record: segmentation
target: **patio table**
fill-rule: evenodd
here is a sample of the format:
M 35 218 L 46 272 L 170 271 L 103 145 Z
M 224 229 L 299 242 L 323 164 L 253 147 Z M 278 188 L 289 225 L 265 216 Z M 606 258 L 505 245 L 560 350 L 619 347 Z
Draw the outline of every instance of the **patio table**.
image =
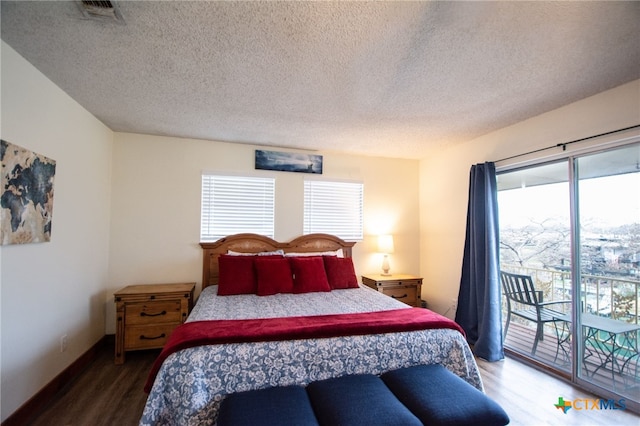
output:
M 613 382 L 615 384 L 615 373 L 622 375 L 624 371 L 633 359 L 640 357 L 640 352 L 638 346 L 638 332 L 640 325 L 625 322 L 588 313 L 584 313 L 580 316 L 583 329 L 583 340 L 584 344 L 583 357 L 583 365 L 588 375 L 592 377 L 601 369 L 607 369 L 609 363 Z M 568 326 L 571 322 L 571 316 L 566 314 L 556 316 L 555 326 L 558 339 L 558 346 L 568 358 L 569 353 L 563 345 L 571 340 Z M 592 357 L 596 359 L 596 367 L 591 373 L 588 369 L 586 361 Z M 562 329 L 558 328 L 558 323 L 562 323 Z

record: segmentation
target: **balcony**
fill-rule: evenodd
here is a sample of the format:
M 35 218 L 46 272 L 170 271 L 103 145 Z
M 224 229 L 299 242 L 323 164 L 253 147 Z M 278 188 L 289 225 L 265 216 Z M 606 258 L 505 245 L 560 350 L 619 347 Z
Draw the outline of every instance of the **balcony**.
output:
M 580 375 L 597 385 L 623 393 L 633 392 L 636 397 L 640 391 L 640 367 L 638 341 L 639 337 L 637 329 L 618 334 L 603 332 L 594 328 L 583 327 L 585 331 L 583 336 L 588 336 Z M 638 323 L 638 293 L 640 282 L 613 277 L 582 275 L 582 306 L 587 307 L 582 311 L 589 314 L 597 322 L 605 322 L 614 329 L 633 329 Z M 544 339 L 538 343 L 535 355 L 531 353 L 536 331 L 534 323 L 512 316 L 511 323 L 505 341 L 505 347 L 509 350 L 557 370 L 570 374 L 571 366 L 569 355 L 571 351 L 571 342 L 567 333 L 569 324 L 562 321 L 547 324 L 544 329 Z M 505 266 L 504 271 L 530 275 L 534 282 L 537 290 L 542 291 L 544 301 L 566 300 L 571 298 L 571 285 L 569 272 L 565 272 Z M 506 318 L 506 304 L 503 299 L 503 318 Z M 568 306 L 566 316 L 571 317 Z
M 582 274 L 581 290 L 583 301 L 584 312 L 590 313 L 630 323 L 638 324 L 639 320 L 640 280 L 625 279 L 598 275 L 590 275 Z M 537 289 L 543 291 L 545 301 L 560 300 L 566 300 L 571 299 L 571 281 L 570 272 L 555 271 L 514 266 L 503 265 L 503 270 L 520 274 L 531 275 Z

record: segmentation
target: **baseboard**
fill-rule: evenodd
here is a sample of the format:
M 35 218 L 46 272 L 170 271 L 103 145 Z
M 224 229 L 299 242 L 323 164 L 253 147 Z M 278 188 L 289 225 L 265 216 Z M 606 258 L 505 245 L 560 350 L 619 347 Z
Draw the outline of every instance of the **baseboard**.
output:
M 0 424 L 3 426 L 21 426 L 27 424 L 51 402 L 58 392 L 78 376 L 90 363 L 96 359 L 113 338 L 113 336 L 105 335 L 95 344 L 33 396 L 3 422 Z

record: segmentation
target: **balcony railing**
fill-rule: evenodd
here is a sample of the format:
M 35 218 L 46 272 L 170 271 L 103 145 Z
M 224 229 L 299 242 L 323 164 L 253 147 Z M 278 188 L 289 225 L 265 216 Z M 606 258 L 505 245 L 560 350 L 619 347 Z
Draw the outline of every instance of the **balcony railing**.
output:
M 634 324 L 639 324 L 640 281 L 608 276 L 581 274 L 581 288 L 583 312 L 591 313 Z M 508 272 L 531 275 L 537 290 L 542 291 L 544 296 L 544 301 L 571 300 L 571 274 L 567 271 L 558 271 L 523 267 L 514 265 L 503 265 L 502 269 Z

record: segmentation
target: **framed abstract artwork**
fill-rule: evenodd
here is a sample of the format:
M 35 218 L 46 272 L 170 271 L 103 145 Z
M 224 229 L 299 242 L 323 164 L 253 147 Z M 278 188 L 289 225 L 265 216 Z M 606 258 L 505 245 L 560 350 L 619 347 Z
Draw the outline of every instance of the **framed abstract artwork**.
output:
M 0 161 L 1 165 L 0 188 L 0 241 L 1 245 L 34 243 L 50 241 L 51 235 L 55 170 L 57 163 L 53 160 L 16 145 L 0 139 Z
M 320 155 L 306 154 L 260 150 L 255 150 L 255 169 L 307 173 L 322 174 L 323 169 L 323 157 Z

